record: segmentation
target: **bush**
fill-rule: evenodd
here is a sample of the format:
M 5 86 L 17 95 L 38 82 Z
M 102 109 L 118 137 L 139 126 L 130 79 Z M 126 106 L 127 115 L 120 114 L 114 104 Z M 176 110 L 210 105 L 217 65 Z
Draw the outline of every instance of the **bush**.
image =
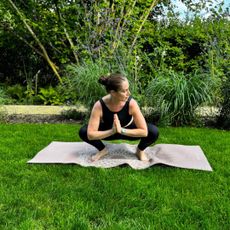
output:
M 21 103 L 23 100 L 25 96 L 24 93 L 26 90 L 27 89 L 23 86 L 19 84 L 14 84 L 16 85 L 8 86 L 7 89 L 7 94 L 12 100 L 12 101 Z
M 47 87 L 49 88 L 41 88 L 39 92 L 38 97 L 42 100 L 45 105 L 62 105 L 64 103 L 65 99 L 56 89 L 51 86 Z
M 226 129 L 230 130 L 230 78 L 228 74 L 228 77 L 224 80 L 222 88 L 223 102 L 221 103 L 220 110 L 220 114 L 218 118 L 217 119 L 217 126 Z
M 8 104 L 11 100 L 10 99 L 8 95 L 7 94 L 6 90 L 4 90 L 1 86 L 0 88 L 0 105 Z
M 149 84 L 146 90 L 147 100 L 148 104 L 158 110 L 160 114 L 161 121 L 165 124 L 172 125 L 177 125 L 175 126 L 190 124 L 195 118 L 195 111 L 198 106 L 205 102 L 212 102 L 212 92 L 213 82 L 207 74 L 199 74 L 197 73 L 186 75 L 182 73 L 176 73 L 172 71 L 161 71 Z

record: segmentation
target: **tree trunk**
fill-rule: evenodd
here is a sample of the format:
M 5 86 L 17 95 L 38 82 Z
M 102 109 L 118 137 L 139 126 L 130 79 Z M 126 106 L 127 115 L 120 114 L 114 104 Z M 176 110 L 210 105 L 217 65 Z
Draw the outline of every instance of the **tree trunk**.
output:
M 129 52 L 130 53 L 132 52 L 133 48 L 134 47 L 137 40 L 137 38 L 138 38 L 142 28 L 148 17 L 152 9 L 157 5 L 158 1 L 159 0 L 153 0 L 152 4 L 151 5 L 147 11 L 143 14 L 140 20 L 141 21 L 142 21 L 141 25 L 140 25 L 135 37 L 133 41 L 130 49 Z
M 8 0 L 9 2 L 16 11 L 20 17 L 20 18 L 23 22 L 27 29 L 35 40 L 39 46 L 42 52 L 42 55 L 48 63 L 52 69 L 54 73 L 60 82 L 62 83 L 62 80 L 57 70 L 57 67 L 52 61 L 49 57 L 49 56 L 45 48 L 42 43 L 41 43 L 39 39 L 33 31 L 32 29 L 26 21 L 25 17 L 23 15 L 17 7 L 12 1 L 13 0 Z

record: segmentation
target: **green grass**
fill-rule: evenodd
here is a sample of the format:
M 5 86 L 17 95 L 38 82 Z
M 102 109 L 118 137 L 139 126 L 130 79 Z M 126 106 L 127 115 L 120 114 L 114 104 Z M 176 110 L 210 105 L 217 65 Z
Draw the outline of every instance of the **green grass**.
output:
M 0 124 L 0 229 L 110 229 L 152 229 L 225 229 L 230 230 L 229 177 L 230 161 L 229 157 L 230 145 L 230 133 L 225 131 L 201 128 L 160 128 L 160 137 L 157 143 L 173 143 L 191 145 L 200 145 L 205 153 L 214 171 L 210 172 L 175 168 L 157 165 L 145 170 L 136 171 L 127 166 L 108 169 L 86 168 L 77 165 L 39 164 L 41 165 L 25 163 L 52 141 L 81 141 L 76 134 L 80 125 L 55 124 Z

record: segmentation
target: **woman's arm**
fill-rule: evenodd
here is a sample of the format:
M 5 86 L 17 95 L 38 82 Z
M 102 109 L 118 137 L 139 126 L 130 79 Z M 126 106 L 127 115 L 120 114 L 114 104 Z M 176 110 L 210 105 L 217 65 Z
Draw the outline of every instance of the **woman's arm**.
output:
M 117 131 L 113 128 L 108 130 L 103 131 L 99 131 L 100 120 L 102 116 L 102 109 L 101 105 L 99 101 L 97 101 L 94 105 L 92 110 L 91 113 L 88 125 L 88 131 L 87 129 L 88 139 L 91 140 L 96 140 L 103 139 L 112 135 Z
M 115 117 L 114 122 L 116 129 L 117 132 L 127 136 L 136 137 L 146 137 L 148 134 L 146 122 L 144 117 L 137 103 L 134 99 L 131 99 L 129 106 L 129 110 L 131 115 L 133 116 L 134 122 L 137 128 L 135 129 L 130 129 L 122 128 L 120 124 L 120 122 L 117 115 Z

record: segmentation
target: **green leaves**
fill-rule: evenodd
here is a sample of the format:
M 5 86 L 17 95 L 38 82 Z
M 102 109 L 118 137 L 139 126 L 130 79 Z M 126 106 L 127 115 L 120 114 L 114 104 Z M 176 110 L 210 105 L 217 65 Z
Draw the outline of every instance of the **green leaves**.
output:
M 182 73 L 178 73 L 171 71 L 166 71 L 166 70 L 159 73 L 150 83 L 146 90 L 149 105 L 150 105 L 156 108 L 160 111 L 162 120 L 168 120 L 169 123 L 175 125 L 181 125 L 188 124 L 194 119 L 195 115 L 195 109 L 203 103 L 206 102 L 211 102 L 212 98 L 212 88 L 215 83 L 216 82 L 212 82 L 209 76 L 205 74 L 194 73 L 192 74 L 186 75 Z
M 60 105 L 64 103 L 65 101 L 65 97 L 62 96 L 64 95 L 62 95 L 56 90 L 52 87 L 50 86 L 49 88 L 45 89 L 46 88 L 41 88 L 39 93 L 38 96 L 43 102 L 46 105 Z
M 164 116 L 168 114 L 169 120 L 174 119 L 174 123 L 187 123 L 188 117 L 192 117 L 192 112 L 203 100 L 200 92 L 209 85 L 203 76 L 197 77 L 204 80 L 205 85 L 198 79 L 199 84 L 191 76 L 196 71 L 209 73 L 212 79 L 219 79 L 219 89 L 215 89 L 216 103 L 226 94 L 221 95 L 221 82 L 228 74 L 230 25 L 225 13 L 217 6 L 208 19 L 199 17 L 201 10 L 209 10 L 214 0 L 205 1 L 186 0 L 182 1 L 190 11 L 184 21 L 180 21 L 175 11 L 174 1 L 167 0 L 161 1 L 153 8 L 154 0 L 87 1 L 73 0 L 69 1 L 61 0 L 49 1 L 33 0 L 23 1 L 1 0 L 0 5 L 0 19 L 1 23 L 0 32 L 0 68 L 10 85 L 21 84 L 19 85 L 29 84 L 29 78 L 33 81 L 34 77 L 39 70 L 41 74 L 36 79 L 36 89 L 57 84 L 57 79 L 53 80 L 54 76 L 60 76 L 59 80 L 64 82 L 57 87 L 62 87 L 61 95 L 66 95 L 64 100 L 60 100 L 59 96 L 55 99 L 55 93 L 50 90 L 39 95 L 45 103 L 52 104 L 62 103 L 67 100 L 73 103 L 80 101 L 86 105 L 90 105 L 105 92 L 97 86 L 96 81 L 101 74 L 118 70 L 124 72 L 130 80 L 133 95 L 141 105 L 148 106 L 143 95 L 146 87 L 150 88 L 149 82 L 153 79 L 162 81 L 162 86 L 157 81 L 158 92 L 156 90 L 158 106 Z M 33 97 L 33 91 L 27 91 L 26 97 Z M 64 77 L 66 66 L 69 66 L 67 72 L 67 78 Z M 160 74 L 165 75 L 166 79 L 159 79 Z M 151 92 L 146 100 L 150 102 Z M 169 92 L 164 91 L 167 84 Z M 193 11 L 193 17 L 189 15 Z M 164 92 L 164 98 L 160 93 Z M 184 115 L 182 119 L 177 117 Z M 16 7 L 12 7 L 14 2 Z
M 105 90 L 103 88 L 98 82 L 98 80 L 101 75 L 105 75 L 109 73 L 110 72 L 108 66 L 104 63 L 97 62 L 99 63 L 88 62 L 80 66 L 78 65 L 69 65 L 67 68 L 67 73 L 69 84 L 69 86 L 70 84 L 72 89 L 74 89 L 79 101 L 85 105 L 90 107 L 91 106 L 99 99 L 105 94 Z

